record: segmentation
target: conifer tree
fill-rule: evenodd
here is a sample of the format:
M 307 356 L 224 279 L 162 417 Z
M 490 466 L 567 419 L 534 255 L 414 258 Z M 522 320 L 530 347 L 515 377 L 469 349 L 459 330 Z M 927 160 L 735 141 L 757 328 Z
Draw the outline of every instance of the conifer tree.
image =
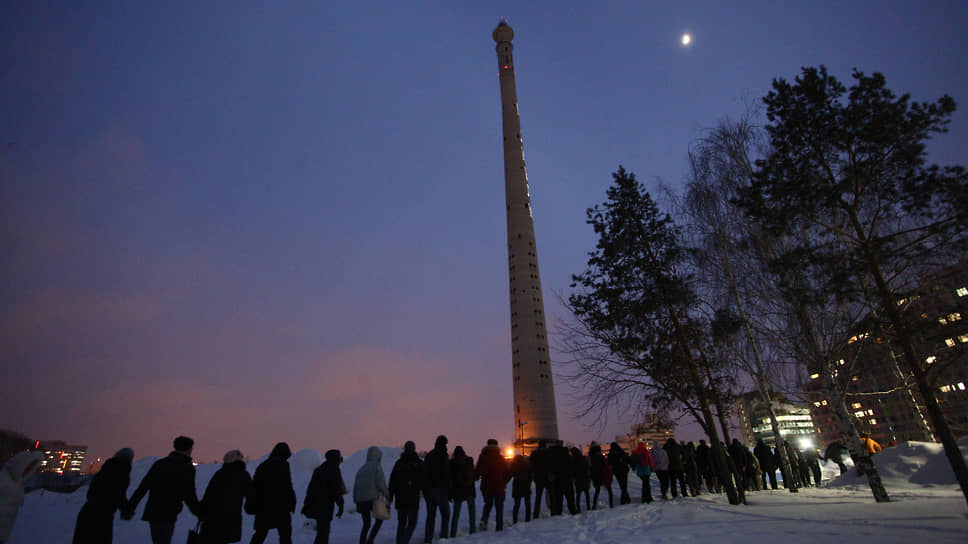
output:
M 931 273 L 953 264 L 968 246 L 968 175 L 961 166 L 927 165 L 926 142 L 934 135 L 945 132 L 956 103 L 947 95 L 934 102 L 912 102 L 907 94 L 898 96 L 888 89 L 883 75 L 853 72 L 854 83 L 849 89 L 822 67 L 804 69 L 792 84 L 782 79 L 773 80 L 773 90 L 765 97 L 771 152 L 758 166 L 755 182 L 741 202 L 751 216 L 778 235 L 800 231 L 802 244 L 788 252 L 781 262 L 792 267 L 808 266 L 817 273 L 818 288 L 842 298 L 864 301 L 885 341 L 912 376 L 965 497 L 968 502 L 968 468 L 935 397 L 935 390 L 927 376 L 925 354 L 919 352 L 918 327 L 905 313 L 901 302 L 916 294 L 920 282 Z
M 633 174 L 621 167 L 613 174 L 614 184 L 607 189 L 605 202 L 587 210 L 587 220 L 599 238 L 585 271 L 572 277 L 574 292 L 568 297 L 568 306 L 586 334 L 614 355 L 610 360 L 586 369 L 593 381 L 619 382 L 652 389 L 654 403 L 665 406 L 676 405 L 691 413 L 710 438 L 715 464 L 731 504 L 743 502 L 742 490 L 733 485 L 727 458 L 721 444 L 712 406 L 727 396 L 724 377 L 717 373 L 712 360 L 706 356 L 709 326 L 695 309 L 699 303 L 687 272 L 686 255 L 679 241 L 679 230 L 668 215 L 662 212 Z

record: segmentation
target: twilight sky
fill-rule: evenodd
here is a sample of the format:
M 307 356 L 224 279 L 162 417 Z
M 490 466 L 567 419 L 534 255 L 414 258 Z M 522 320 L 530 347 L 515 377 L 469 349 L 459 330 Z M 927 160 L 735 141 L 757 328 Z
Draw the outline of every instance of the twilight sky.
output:
M 968 109 L 968 5 L 964 2 L 448 2 L 161 2 L 38 2 L 3 2 L 0 32 L 0 426 L 36 437 L 90 445 L 90 457 L 103 457 L 130 445 L 139 457 L 165 454 L 178 433 L 196 438 L 196 458 L 208 461 L 235 447 L 256 458 L 284 439 L 296 450 L 398 445 L 411 438 L 426 450 L 440 432 L 475 452 L 489 437 L 513 440 L 507 260 L 498 74 L 491 32 L 501 15 L 514 27 L 517 85 L 541 270 L 552 340 L 558 293 L 567 294 L 571 274 L 581 272 L 595 241 L 583 211 L 601 200 L 619 163 L 648 183 L 683 179 L 689 143 L 724 116 L 737 115 L 769 90 L 772 77 L 795 77 L 801 66 L 824 64 L 845 82 L 852 68 L 885 73 L 890 88 L 930 101 L 947 92 Z M 572 419 L 573 402 L 558 381 L 559 424 L 564 439 L 581 444 L 626 431 L 633 417 L 614 418 L 605 430 Z M 968 164 L 968 116 L 963 109 L 931 150 L 937 162 Z M 687 49 L 678 40 L 684 31 L 694 38 Z

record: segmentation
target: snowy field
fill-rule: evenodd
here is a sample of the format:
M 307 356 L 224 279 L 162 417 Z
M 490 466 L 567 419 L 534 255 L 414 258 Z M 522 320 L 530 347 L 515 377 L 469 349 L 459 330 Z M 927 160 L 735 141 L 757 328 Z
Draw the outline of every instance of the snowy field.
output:
M 494 519 L 491 515 L 490 531 L 468 536 L 466 510 L 462 511 L 458 538 L 469 543 L 621 543 L 714 542 L 718 544 L 746 543 L 769 540 L 785 544 L 808 543 L 968 543 L 968 509 L 939 444 L 913 442 L 887 449 L 874 457 L 893 503 L 875 504 L 865 480 L 856 476 L 853 470 L 841 478 L 834 464 L 824 464 L 824 487 L 803 489 L 798 495 L 782 490 L 748 493 L 748 505 L 730 506 L 722 494 L 638 504 L 640 485 L 636 476 L 629 478 L 633 504 L 609 509 L 600 497 L 600 509 L 575 516 L 546 517 L 494 532 Z M 70 542 L 76 516 L 85 499 L 86 487 L 70 495 L 39 491 L 28 494 L 8 544 L 61 543 Z M 289 460 L 300 505 L 312 470 L 322 462 L 320 452 L 303 449 Z M 139 520 L 144 500 L 134 521 L 115 521 L 115 543 L 150 543 L 148 523 Z M 356 543 L 362 522 L 348 501 L 345 515 L 333 523 L 331 543 Z M 315 536 L 311 522 L 298 514 L 294 515 L 294 543 L 310 544 Z M 349 489 L 356 471 L 363 463 L 366 451 L 360 451 L 347 458 L 341 468 Z M 184 542 L 189 529 L 195 526 L 195 518 L 186 511 L 179 518 L 174 542 Z M 133 464 L 131 493 L 156 458 L 145 458 Z M 200 497 L 218 464 L 198 465 L 197 487 Z M 375 542 L 394 543 L 396 512 L 391 520 L 384 524 Z M 383 466 L 387 477 L 401 450 L 383 447 Z M 243 543 L 251 537 L 253 517 L 244 515 Z M 412 542 L 422 542 L 424 509 Z M 511 498 L 505 504 L 505 524 L 510 524 Z M 250 475 L 264 458 L 248 463 Z M 268 543 L 278 543 L 276 532 L 270 532 Z M 968 451 L 968 439 L 960 442 L 962 451 Z M 653 475 L 653 493 L 657 496 L 658 483 Z M 482 501 L 478 495 L 477 516 L 482 512 Z

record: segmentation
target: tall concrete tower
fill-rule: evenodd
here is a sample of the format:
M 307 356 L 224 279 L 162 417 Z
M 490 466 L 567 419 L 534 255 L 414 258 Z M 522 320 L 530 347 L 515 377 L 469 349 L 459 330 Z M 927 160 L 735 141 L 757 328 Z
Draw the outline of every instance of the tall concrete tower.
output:
M 513 29 L 502 20 L 493 32 L 498 60 L 502 108 L 504 160 L 509 264 L 513 386 L 516 445 L 527 453 L 535 448 L 539 440 L 558 441 L 557 419 L 553 384 L 532 214 L 516 95 L 515 68 L 512 50 Z

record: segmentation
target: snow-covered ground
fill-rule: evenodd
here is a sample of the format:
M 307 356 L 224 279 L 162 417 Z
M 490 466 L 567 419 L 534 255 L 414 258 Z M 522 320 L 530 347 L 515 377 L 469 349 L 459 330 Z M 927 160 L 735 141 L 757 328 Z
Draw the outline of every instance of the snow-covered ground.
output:
M 784 490 L 749 493 L 746 506 L 730 506 L 722 494 L 638 504 L 640 481 L 633 475 L 629 480 L 634 504 L 609 509 L 600 497 L 600 509 L 575 516 L 544 517 L 495 532 L 493 513 L 489 531 L 468 536 L 466 510 L 462 512 L 458 537 L 467 542 L 536 543 L 557 543 L 714 542 L 718 544 L 746 543 L 768 539 L 788 544 L 849 542 L 854 543 L 968 543 L 968 509 L 939 444 L 913 442 L 887 449 L 874 457 L 893 502 L 880 504 L 874 503 L 865 479 L 856 476 L 853 470 L 843 477 L 832 463 L 824 465 L 824 488 L 807 488 L 794 495 Z M 58 543 L 70 541 L 77 513 L 85 499 L 86 487 L 70 495 L 38 491 L 28 495 L 8 544 Z M 322 462 L 320 452 L 303 449 L 289 460 L 300 505 L 312 470 Z M 134 521 L 115 521 L 115 543 L 150 543 L 148 524 L 139 520 L 144 500 Z M 331 543 L 357 542 L 361 523 L 350 502 L 342 519 L 334 520 Z M 310 522 L 297 513 L 294 517 L 294 543 L 310 544 L 315 532 Z M 357 469 L 364 463 L 365 451 L 360 451 L 347 458 L 341 468 L 350 489 Z M 183 542 L 189 529 L 195 526 L 195 518 L 185 511 L 180 515 L 174 542 Z M 197 487 L 201 495 L 218 464 L 197 466 Z M 145 458 L 133 464 L 131 492 L 156 458 Z M 376 542 L 394 543 L 396 523 L 395 511 L 393 519 L 385 523 Z M 395 448 L 383 448 L 383 466 L 388 475 L 401 450 Z M 247 542 L 252 532 L 252 516 L 244 516 L 243 542 Z M 411 542 L 423 541 L 423 510 L 421 521 Z M 505 522 L 510 524 L 511 499 L 505 503 Z M 264 458 L 249 462 L 250 474 Z M 483 507 L 479 496 L 476 511 L 479 517 Z M 968 451 L 968 440 L 961 440 L 962 451 Z M 274 531 L 266 542 L 279 542 Z M 659 485 L 653 476 L 653 491 Z

